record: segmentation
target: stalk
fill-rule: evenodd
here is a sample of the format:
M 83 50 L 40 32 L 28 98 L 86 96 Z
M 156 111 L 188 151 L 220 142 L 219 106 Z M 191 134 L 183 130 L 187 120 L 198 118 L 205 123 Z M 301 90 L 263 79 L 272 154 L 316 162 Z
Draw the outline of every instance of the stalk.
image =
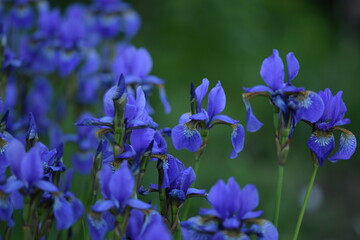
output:
M 308 186 L 304 200 L 298 219 L 296 227 L 294 234 L 293 240 L 297 240 L 302 222 L 308 202 L 310 196 L 317 172 L 319 166 L 318 163 L 314 163 L 314 166 L 311 178 L 309 183 Z

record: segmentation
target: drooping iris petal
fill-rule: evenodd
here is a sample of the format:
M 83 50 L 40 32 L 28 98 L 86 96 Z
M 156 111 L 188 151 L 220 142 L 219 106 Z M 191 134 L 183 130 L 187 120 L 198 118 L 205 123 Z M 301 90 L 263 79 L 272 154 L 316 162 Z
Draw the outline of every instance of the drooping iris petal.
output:
M 256 224 L 253 224 L 250 229 L 250 231 L 254 233 L 258 236 L 258 240 L 278 240 L 279 236 L 278 232 L 274 225 L 270 222 L 266 220 L 261 220 L 261 222 Z
M 330 153 L 334 148 L 335 143 L 334 142 L 334 137 L 332 133 L 330 132 L 324 132 L 316 130 L 311 136 L 307 143 L 308 146 L 311 150 L 316 156 L 319 162 L 320 166 L 322 166 L 324 161 L 328 156 Z
M 273 90 L 275 90 L 279 89 L 283 87 L 284 81 L 284 66 L 282 61 L 277 50 L 275 48 L 273 51 L 273 55 L 269 57 L 264 60 L 261 67 L 260 74 L 263 79 L 268 86 Z
M 181 190 L 186 194 L 186 193 L 188 189 L 195 180 L 196 178 L 196 176 L 192 167 L 189 167 L 180 173 L 176 179 L 175 183 L 171 184 L 171 188 L 175 188 Z
M 201 109 L 201 107 L 202 101 L 206 94 L 208 90 L 209 82 L 207 78 L 205 78 L 202 80 L 202 84 L 198 86 L 195 90 L 196 95 L 198 104 L 198 113 Z
M 293 52 L 289 52 L 286 57 L 287 61 L 288 73 L 288 78 L 289 82 L 295 78 L 298 74 L 298 73 L 300 66 L 298 61 L 295 56 Z
M 240 232 L 235 235 L 234 234 L 234 233 L 229 234 L 228 232 L 224 231 L 220 231 L 215 234 L 213 238 L 210 239 L 215 240 L 250 240 L 250 238 L 245 234 Z
M 109 184 L 109 188 L 113 197 L 114 198 L 121 204 L 131 197 L 134 187 L 134 177 L 131 171 L 128 167 L 128 165 L 126 161 L 124 161 L 121 165 L 120 169 L 115 172 L 111 178 Z
M 164 110 L 165 114 L 169 114 L 171 111 L 171 106 L 168 100 L 166 95 L 165 88 L 162 86 L 159 87 L 159 92 L 160 100 L 164 108 Z
M 314 92 L 310 91 L 307 91 L 303 94 L 299 94 L 296 96 L 297 104 L 298 109 L 297 107 L 295 118 L 296 121 L 305 120 L 310 122 L 313 123 L 319 120 L 321 117 L 324 111 L 324 104 L 320 96 Z
M 102 214 L 91 213 L 87 215 L 87 220 L 90 231 L 90 233 L 91 239 L 96 240 L 102 240 L 104 237 L 107 231 L 108 226 L 107 222 L 103 219 Z
M 98 212 L 104 212 L 106 211 L 114 206 L 114 202 L 111 200 L 100 200 L 96 202 L 91 208 L 93 211 Z
M 231 135 L 231 139 L 233 147 L 234 148 L 231 154 L 230 153 L 230 158 L 232 159 L 237 157 L 238 153 L 242 151 L 244 144 L 244 136 L 245 134 L 243 126 L 240 124 L 236 124 L 233 131 Z
M 252 111 L 252 108 L 249 101 L 245 98 L 243 96 L 243 101 L 245 105 L 246 109 L 246 122 L 247 120 L 246 126 L 246 130 L 249 132 L 255 132 L 259 130 L 262 126 L 264 124 L 260 122 L 255 116 Z
M 172 139 L 173 144 L 176 150 L 180 150 L 184 148 L 188 150 L 189 151 L 193 152 L 197 151 L 200 147 L 202 143 L 202 139 L 199 132 L 197 130 L 189 128 L 187 125 L 178 125 L 172 129 L 171 137 Z
M 149 224 L 145 225 L 147 223 L 144 223 L 143 230 L 139 239 L 148 240 L 158 239 L 165 240 L 171 240 L 172 238 L 170 233 L 168 229 L 164 224 L 162 218 L 159 214 L 154 211 L 153 211 L 149 217 L 151 218 Z
M 151 205 L 144 202 L 138 199 L 130 199 L 125 203 L 128 205 L 134 208 L 139 209 L 150 209 L 151 207 Z
M 210 119 L 212 119 L 212 117 L 218 114 L 223 111 L 226 105 L 226 96 L 224 90 L 221 85 L 221 83 L 222 82 L 218 81 L 217 85 L 209 92 L 208 99 L 207 111 Z
M 339 160 L 346 160 L 350 158 L 353 154 L 355 151 L 357 143 L 355 135 L 351 134 L 353 133 L 344 132 L 342 134 L 341 132 L 340 139 L 339 148 L 337 152 L 329 158 L 329 161 L 333 162 L 337 162 Z
M 7 221 L 9 226 L 13 226 L 14 225 L 14 221 L 12 219 L 13 210 L 13 206 L 10 200 L 7 196 L 1 196 L 0 199 L 0 220 L 5 221 Z M 2 194 L 1 191 L 0 194 Z
M 55 192 L 59 191 L 57 187 L 52 183 L 48 181 L 43 180 L 39 180 L 35 182 L 34 185 L 35 186 L 45 191 L 50 192 Z
M 217 232 L 219 229 L 218 223 L 212 220 L 207 221 L 202 218 L 202 217 L 198 216 L 188 219 L 187 221 L 181 222 L 182 231 L 183 239 L 194 239 L 211 240 L 215 232 Z
M 217 115 L 213 117 L 213 121 L 220 121 L 227 124 L 235 124 L 239 122 L 238 120 L 235 120 L 226 115 Z
M 53 208 L 54 214 L 56 221 L 56 229 L 59 230 L 63 230 L 68 228 L 72 225 L 74 216 L 73 211 L 71 206 L 66 200 L 64 197 L 60 196 L 61 197 L 56 197 L 54 203 Z
M 272 89 L 266 86 L 262 85 L 258 85 L 250 88 L 244 88 L 246 87 L 242 88 L 245 90 L 243 91 L 250 92 L 267 92 L 272 93 L 273 91 Z

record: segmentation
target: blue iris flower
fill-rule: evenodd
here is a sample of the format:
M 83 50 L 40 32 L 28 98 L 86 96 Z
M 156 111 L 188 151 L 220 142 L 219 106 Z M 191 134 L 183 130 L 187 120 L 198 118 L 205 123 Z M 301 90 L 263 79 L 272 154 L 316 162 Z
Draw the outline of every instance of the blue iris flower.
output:
M 308 146 L 316 156 L 321 167 L 326 159 L 332 162 L 336 162 L 339 160 L 346 160 L 350 158 L 355 151 L 357 143 L 355 135 L 353 133 L 346 129 L 338 127 L 350 123 L 350 119 L 344 118 L 347 109 L 342 99 L 343 92 L 339 91 L 334 97 L 329 89 L 326 89 L 318 93 L 325 105 L 325 110 L 319 120 L 312 124 L 314 129 L 312 134 L 307 143 Z M 336 153 L 329 157 L 330 154 L 335 146 L 335 142 L 333 133 L 336 129 L 341 132 L 338 150 Z
M 244 188 L 240 189 L 234 178 L 229 178 L 228 183 L 220 180 L 212 187 L 208 195 L 208 200 L 213 208 L 200 210 L 200 216 L 193 217 L 186 221 L 181 223 L 183 235 L 185 239 L 235 239 L 248 240 L 250 235 L 255 235 L 259 239 L 278 240 L 278 233 L 276 229 L 269 221 L 262 219 L 257 219 L 262 213 L 262 211 L 253 211 L 259 205 L 259 198 L 257 190 L 254 185 L 246 185 Z
M 293 52 L 288 53 L 286 57 L 288 72 L 288 81 L 285 82 L 284 64 L 279 55 L 278 51 L 274 48 L 273 54 L 264 60 L 261 67 L 260 74 L 267 86 L 263 85 L 259 85 L 249 88 L 243 88 L 247 93 L 243 94 L 243 100 L 245 104 L 247 113 L 247 122 L 246 129 L 250 132 L 254 132 L 260 129 L 263 124 L 257 119 L 253 113 L 249 100 L 250 99 L 255 96 L 265 96 L 269 98 L 272 104 L 276 106 L 280 110 L 279 114 L 283 117 L 286 125 L 290 125 L 291 129 L 293 128 L 295 124 L 301 120 L 305 120 L 311 122 L 317 121 L 321 116 L 324 110 L 324 105 L 319 95 L 311 91 L 305 91 L 305 89 L 301 87 L 296 87 L 292 85 L 292 81 L 298 74 L 300 66 Z
M 230 158 L 236 158 L 238 153 L 243 149 L 244 141 L 244 130 L 242 125 L 237 123 L 240 122 L 220 113 L 224 110 L 226 103 L 226 96 L 220 81 L 217 84 L 208 94 L 208 101 L 207 110 L 203 109 L 201 105 L 202 101 L 208 90 L 209 83 L 208 79 L 203 79 L 202 84 L 196 88 L 193 94 L 196 101 L 196 105 L 195 114 L 186 113 L 181 116 L 179 120 L 179 125 L 173 128 L 171 136 L 174 147 L 179 150 L 184 148 L 192 152 L 196 151 L 204 144 L 206 144 L 208 132 L 214 125 L 221 124 L 225 124 L 232 127 L 233 129 L 231 137 L 233 148 Z

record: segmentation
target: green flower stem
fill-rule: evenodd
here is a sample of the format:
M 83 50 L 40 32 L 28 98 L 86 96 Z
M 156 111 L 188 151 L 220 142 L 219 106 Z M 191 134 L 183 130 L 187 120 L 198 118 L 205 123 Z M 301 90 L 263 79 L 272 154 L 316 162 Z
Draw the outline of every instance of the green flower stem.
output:
M 278 165 L 278 176 L 277 185 L 276 198 L 274 215 L 273 222 L 274 226 L 277 227 L 279 218 L 281 203 L 281 199 L 283 184 L 284 166 L 282 165 Z
M 311 178 L 308 186 L 304 200 L 297 223 L 294 235 L 293 240 L 297 240 L 302 222 L 308 201 L 310 196 L 317 172 L 319 166 L 318 163 L 314 163 L 314 166 Z

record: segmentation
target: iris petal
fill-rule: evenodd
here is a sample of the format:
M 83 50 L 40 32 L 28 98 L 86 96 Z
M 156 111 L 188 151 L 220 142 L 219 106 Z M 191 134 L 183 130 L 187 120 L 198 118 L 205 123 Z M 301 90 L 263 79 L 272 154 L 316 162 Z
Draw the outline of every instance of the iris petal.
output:
M 174 146 L 176 150 L 179 150 L 184 148 L 191 152 L 193 152 L 197 151 L 200 147 L 202 143 L 202 140 L 200 134 L 197 130 L 188 128 L 186 125 L 177 125 L 177 126 L 173 128 L 171 135 L 172 141 Z
M 252 108 L 249 101 L 245 98 L 243 96 L 243 101 L 245 105 L 246 109 L 246 119 L 247 123 L 246 126 L 246 130 L 249 132 L 255 132 L 259 130 L 262 126 L 264 124 L 260 122 L 255 116 L 252 111 Z
M 328 156 L 330 153 L 334 148 L 334 137 L 332 133 L 319 131 L 317 129 L 311 136 L 307 143 L 308 146 L 311 150 L 316 156 L 319 162 L 320 166 L 322 166 L 324 161 Z
M 234 148 L 231 154 L 230 153 L 230 158 L 232 159 L 237 157 L 238 153 L 242 151 L 244 144 L 244 129 L 242 125 L 241 124 L 237 124 L 233 131 L 231 135 L 231 139 L 233 147 Z
M 300 66 L 298 61 L 295 56 L 293 52 L 289 52 L 286 57 L 287 61 L 288 73 L 288 78 L 289 82 L 295 78 L 298 74 L 298 73 Z
M 216 115 L 223 111 L 226 105 L 226 96 L 224 90 L 221 85 L 221 83 L 222 82 L 218 81 L 217 85 L 209 92 L 208 99 L 207 111 L 210 119 Z
M 347 133 L 343 132 L 340 136 L 340 142 L 338 151 L 333 155 L 334 156 L 329 157 L 329 161 L 333 162 L 337 162 L 339 160 L 346 160 L 350 158 L 353 154 L 355 151 L 357 143 L 355 135 L 354 135 L 351 133 Z
M 202 101 L 208 90 L 209 82 L 207 78 L 205 78 L 202 80 L 202 84 L 197 87 L 195 91 L 197 99 L 198 107 L 198 111 L 202 110 L 201 109 L 201 105 Z
M 297 98 L 297 104 L 298 110 L 297 108 L 295 117 L 296 121 L 300 121 L 302 119 L 313 123 L 319 120 L 322 115 L 323 115 L 324 109 L 324 104 L 320 96 L 314 92 L 310 91 L 305 91 L 305 95 L 301 94 L 297 95 L 296 100 Z
M 284 66 L 282 61 L 277 50 L 275 48 L 273 51 L 273 55 L 272 55 L 264 60 L 261 67 L 260 74 L 263 79 L 268 86 L 273 90 L 275 90 L 279 89 L 283 87 L 284 81 Z

